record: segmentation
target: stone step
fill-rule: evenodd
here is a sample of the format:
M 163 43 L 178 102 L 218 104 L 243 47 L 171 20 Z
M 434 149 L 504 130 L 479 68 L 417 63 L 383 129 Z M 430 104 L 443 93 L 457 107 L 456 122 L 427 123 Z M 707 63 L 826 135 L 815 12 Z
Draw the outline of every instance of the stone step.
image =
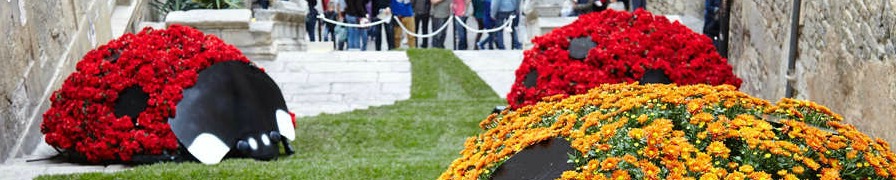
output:
M 118 4 L 114 7 L 111 19 L 111 31 L 113 37 L 118 37 L 122 35 L 126 31 L 133 12 L 134 12 L 134 6 L 130 4 L 122 5 Z

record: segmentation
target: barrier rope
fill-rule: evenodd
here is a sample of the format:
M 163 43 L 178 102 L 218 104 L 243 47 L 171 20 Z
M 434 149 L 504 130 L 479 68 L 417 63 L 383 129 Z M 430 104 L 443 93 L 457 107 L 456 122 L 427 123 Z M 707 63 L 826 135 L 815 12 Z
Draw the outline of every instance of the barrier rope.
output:
M 407 29 L 402 23 L 397 23 L 402 30 L 407 34 L 413 36 L 423 38 L 428 38 L 432 37 L 436 35 L 447 28 L 449 23 L 447 22 L 451 22 L 454 17 L 455 16 L 450 16 L 448 20 L 441 27 L 434 31 L 428 34 L 418 34 Z M 394 20 L 395 18 L 397 22 L 400 22 L 400 19 L 397 18 L 399 17 L 393 16 Z
M 452 20 L 458 21 L 461 26 L 471 32 L 476 33 L 490 33 L 503 30 L 506 31 L 511 31 L 512 20 L 517 17 L 515 15 L 511 15 L 501 26 L 495 28 L 489 29 L 476 29 L 467 25 L 459 18 L 455 16 L 450 16 L 448 20 L 440 27 L 436 30 L 428 34 L 418 34 L 409 30 L 401 23 L 396 23 L 406 34 L 417 37 L 428 38 L 432 37 L 445 30 L 448 26 Z M 385 23 L 389 23 L 392 19 L 385 18 L 375 22 L 362 24 L 355 24 L 345 23 L 333 20 L 326 18 L 322 13 L 317 16 L 322 21 L 340 26 L 361 28 L 365 28 L 378 25 Z M 395 16 L 391 16 L 397 21 L 395 22 L 400 22 L 399 18 Z
M 345 23 L 329 19 L 326 18 L 323 14 L 319 14 L 317 17 L 325 22 L 333 24 L 340 26 L 350 27 L 361 28 L 365 28 L 385 23 L 387 23 L 392 19 L 386 18 L 385 18 L 375 22 L 362 24 L 353 24 Z
M 473 32 L 474 33 L 489 33 L 499 31 L 503 29 L 505 32 L 510 31 L 511 31 L 511 28 L 512 20 L 517 17 L 515 15 L 511 15 L 501 26 L 495 28 L 489 29 L 485 29 L 479 30 L 481 29 L 475 29 L 469 26 L 459 18 L 455 18 L 459 23 L 463 27 L 469 31 Z

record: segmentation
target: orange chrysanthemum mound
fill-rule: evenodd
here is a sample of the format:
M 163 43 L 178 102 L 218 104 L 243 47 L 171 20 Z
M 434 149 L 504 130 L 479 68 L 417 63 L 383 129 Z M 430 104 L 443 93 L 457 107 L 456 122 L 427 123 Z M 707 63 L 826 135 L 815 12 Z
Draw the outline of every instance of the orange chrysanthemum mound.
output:
M 872 139 L 851 125 L 842 123 L 842 117 L 813 102 L 790 99 L 783 99 L 775 105 L 739 92 L 732 86 L 691 85 L 691 86 L 617 84 L 601 86 L 581 95 L 572 96 L 564 99 L 556 98 L 530 106 L 493 115 L 480 123 L 485 132 L 467 140 L 459 158 L 441 175 L 440 179 L 489 179 L 499 164 L 528 146 L 555 137 L 567 138 L 577 153 L 570 161 L 577 169 L 564 172 L 561 179 L 678 179 L 684 177 L 715 179 L 817 179 L 838 178 L 853 179 L 891 179 L 896 177 L 896 158 L 888 143 L 880 139 Z

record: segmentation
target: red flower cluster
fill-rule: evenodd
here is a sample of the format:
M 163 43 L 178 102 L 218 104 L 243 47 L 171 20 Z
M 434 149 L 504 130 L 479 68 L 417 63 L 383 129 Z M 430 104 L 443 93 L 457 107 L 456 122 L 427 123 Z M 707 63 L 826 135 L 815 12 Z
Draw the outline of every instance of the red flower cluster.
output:
M 164 30 L 156 30 L 148 28 L 137 34 L 127 34 L 87 53 L 76 66 L 76 71 L 67 78 L 61 88 L 50 98 L 52 105 L 43 115 L 44 120 L 40 130 L 45 134 L 46 142 L 52 146 L 84 155 L 88 161 L 95 162 L 106 160 L 129 161 L 134 154 L 158 155 L 167 152 L 174 153 L 178 148 L 178 142 L 167 121 L 176 114 L 176 105 L 182 98 L 182 91 L 186 88 L 193 86 L 197 79 L 199 71 L 217 62 L 230 61 L 250 62 L 238 49 L 211 35 L 206 35 L 201 32 L 186 26 L 174 25 Z M 123 90 L 130 87 L 140 87 L 149 96 L 146 109 L 133 120 L 128 116 L 117 117 L 113 112 L 116 101 Z
M 555 30 L 545 35 L 533 39 L 534 47 L 524 52 L 524 60 L 516 72 L 516 80 L 506 98 L 512 109 L 536 103 L 544 97 L 560 94 L 568 95 L 585 93 L 590 89 L 602 84 L 639 81 L 648 69 L 663 70 L 668 78 L 675 84 L 708 84 L 713 85 L 728 84 L 739 87 L 742 81 L 733 74 L 731 66 L 716 51 L 708 37 L 694 32 L 677 22 L 673 23 L 664 17 L 655 15 L 643 10 L 638 10 L 633 13 L 610 10 L 582 15 L 573 23 Z M 587 51 L 587 55 L 582 59 L 570 58 L 570 45 L 573 39 L 582 38 L 590 39 L 595 45 Z M 528 74 L 532 78 L 537 78 L 535 82 L 527 87 L 525 83 Z

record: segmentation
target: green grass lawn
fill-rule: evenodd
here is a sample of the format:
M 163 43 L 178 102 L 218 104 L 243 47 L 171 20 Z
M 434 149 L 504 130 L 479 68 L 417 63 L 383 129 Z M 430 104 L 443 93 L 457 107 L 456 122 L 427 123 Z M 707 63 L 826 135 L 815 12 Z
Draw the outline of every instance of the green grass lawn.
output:
M 390 105 L 332 115 L 323 115 L 298 119 L 297 139 L 292 145 L 298 149 L 295 155 L 265 162 L 248 159 L 228 159 L 217 165 L 209 166 L 194 162 L 186 163 L 164 163 L 141 166 L 118 173 L 94 173 L 48 176 L 41 176 L 37 179 L 157 179 L 275 179 L 436 179 L 459 154 L 465 138 L 479 133 L 478 122 L 487 117 L 493 107 L 505 103 L 472 71 L 448 50 L 412 49 L 407 51 L 412 65 L 412 94 L 410 99 Z

